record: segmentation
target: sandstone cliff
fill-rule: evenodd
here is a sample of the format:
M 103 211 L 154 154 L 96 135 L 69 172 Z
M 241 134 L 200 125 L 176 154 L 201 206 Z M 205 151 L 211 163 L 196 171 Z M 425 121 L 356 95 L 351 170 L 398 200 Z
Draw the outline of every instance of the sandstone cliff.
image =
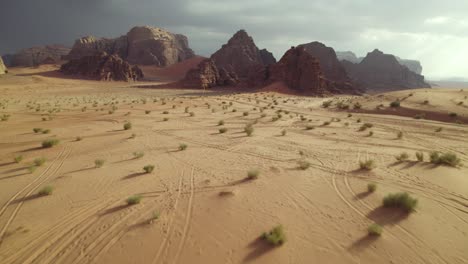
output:
M 10 63 L 9 63 L 11 67 L 29 67 L 36 66 L 44 64 L 53 64 L 58 63 L 62 60 L 62 56 L 66 55 L 70 52 L 70 48 L 64 46 L 58 45 L 48 45 L 50 46 L 35 47 L 24 49 L 13 55 L 12 55 Z
M 5 66 L 1 56 L 0 57 L 0 74 L 4 74 L 8 72 L 6 66 Z
M 394 56 L 389 54 L 385 54 L 377 49 L 368 54 L 358 65 L 344 60 L 343 64 L 351 78 L 360 86 L 368 90 L 381 91 L 397 90 L 401 89 L 418 88 L 427 88 L 431 86 L 424 81 L 424 76 L 420 75 L 409 70 L 406 66 L 402 66 Z
M 62 66 L 60 70 L 64 73 L 70 75 L 79 75 L 91 79 L 107 81 L 135 81 L 142 78 L 143 74 L 140 68 L 136 66 L 132 66 L 117 55 L 110 55 L 102 51 L 101 53 L 89 56 L 81 57 L 80 59 L 72 60 Z
M 100 52 L 105 52 L 109 54 L 115 54 L 132 64 L 151 65 L 155 65 L 161 67 L 165 67 L 193 57 L 194 53 L 189 47 L 187 38 L 183 35 L 175 34 L 162 29 L 146 26 L 141 27 L 133 27 L 126 35 L 113 39 L 97 38 L 90 36 L 82 38 L 76 41 L 72 49 L 67 58 L 71 60 L 75 60 L 85 56 L 89 56 L 97 54 Z

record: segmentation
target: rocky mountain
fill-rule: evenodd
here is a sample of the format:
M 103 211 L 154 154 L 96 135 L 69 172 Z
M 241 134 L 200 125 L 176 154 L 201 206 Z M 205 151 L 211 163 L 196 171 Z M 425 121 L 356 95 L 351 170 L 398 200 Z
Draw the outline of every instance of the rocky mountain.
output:
M 423 69 L 421 64 L 419 61 L 415 60 L 402 59 L 396 56 L 396 58 L 400 64 L 405 66 L 414 73 L 421 74 Z
M 311 54 L 310 49 L 312 47 L 306 47 L 306 45 L 301 45 L 297 47 L 293 47 L 285 53 L 278 63 L 271 65 L 268 69 L 268 83 L 282 81 L 291 89 L 315 95 L 334 94 L 358 94 L 361 92 L 350 83 L 343 82 L 338 78 L 339 82 L 328 78 L 324 71 L 322 71 L 322 64 L 319 59 Z M 313 44 L 314 48 L 316 45 L 322 51 L 330 52 L 329 48 L 325 49 L 323 45 Z M 335 70 L 330 71 L 332 68 L 328 65 L 329 75 L 334 76 L 339 72 Z M 327 58 L 325 53 L 321 53 L 321 55 Z
M 80 76 L 92 79 L 106 81 L 136 81 L 142 78 L 143 74 L 140 68 L 136 66 L 132 66 L 121 58 L 116 54 L 110 55 L 105 52 L 100 52 L 100 53 L 79 58 L 80 59 L 71 60 L 67 63 L 61 66 L 60 72 L 70 75 L 80 75 Z
M 6 67 L 3 61 L 1 55 L 0 58 L 0 74 L 4 74 L 8 72 Z
M 217 86 L 230 85 L 235 85 L 239 83 L 247 83 L 252 76 L 252 72 L 255 72 L 263 68 L 276 62 L 272 54 L 266 50 L 259 50 L 254 41 L 245 30 L 240 30 L 225 44 L 208 59 L 200 63 L 198 67 L 188 72 L 186 76 L 182 82 L 185 87 L 208 88 Z
M 44 64 L 51 64 L 60 63 L 62 57 L 70 52 L 70 48 L 60 45 L 47 45 L 49 46 L 35 47 L 22 50 L 15 54 L 11 56 L 9 64 L 10 67 L 29 67 L 36 66 Z
M 155 65 L 161 67 L 165 67 L 190 58 L 195 57 L 194 53 L 189 47 L 187 38 L 183 35 L 175 34 L 159 28 L 145 26 L 132 28 L 126 35 L 114 39 L 98 38 L 88 36 L 77 40 L 74 45 L 67 58 L 71 60 L 75 60 L 86 56 L 90 56 L 104 52 L 111 54 L 115 54 L 132 64 L 149 65 Z
M 349 51 L 336 51 L 336 53 L 338 60 L 342 61 L 345 60 L 354 63 L 359 63 L 361 62 L 363 58 L 361 57 L 358 58 L 353 52 Z
M 369 90 L 380 91 L 384 91 L 415 88 L 426 88 L 431 86 L 424 81 L 424 76 L 418 74 L 411 71 L 405 66 L 401 65 L 394 55 L 386 54 L 376 49 L 368 54 L 359 64 L 352 63 L 348 61 L 343 61 L 342 63 L 348 73 L 351 77 L 359 86 Z

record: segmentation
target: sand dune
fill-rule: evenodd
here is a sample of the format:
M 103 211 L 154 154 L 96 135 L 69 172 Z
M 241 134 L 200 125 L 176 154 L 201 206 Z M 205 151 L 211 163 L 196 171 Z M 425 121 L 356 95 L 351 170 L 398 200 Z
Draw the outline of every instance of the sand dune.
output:
M 406 97 L 400 105 L 406 108 L 458 113 L 466 118 L 466 108 L 457 104 L 468 92 L 457 89 L 428 89 L 359 97 L 314 98 L 268 92 L 246 93 L 208 91 L 202 98 L 197 90 L 131 88 L 132 84 L 74 80 L 39 74 L 54 69 L 13 69 L 11 74 L 0 78 L 0 116 L 8 115 L 0 125 L 0 263 L 452 263 L 466 263 L 468 259 L 468 167 L 437 166 L 428 162 L 429 152 L 436 151 L 455 153 L 464 164 L 468 164 L 468 128 L 462 124 L 371 113 L 349 113 L 335 107 L 323 108 L 322 103 L 326 100 L 360 102 L 365 110 Z M 417 210 L 410 214 L 382 207 L 382 199 L 389 193 L 405 191 L 419 200 Z M 278 225 L 283 225 L 287 240 L 282 246 L 272 247 L 258 236 Z M 367 236 L 367 227 L 376 222 L 384 229 L 380 237 Z M 359 161 L 373 159 L 377 167 L 371 171 L 359 170 Z M 36 158 L 44 157 L 47 161 L 31 173 L 28 169 Z M 51 148 L 40 148 L 45 139 L 59 139 L 61 143 Z M 126 199 L 134 194 L 142 197 L 140 204 L 127 205 Z M 44 186 L 53 186 L 53 194 L 46 196 L 36 195 Z M 403 152 L 409 153 L 409 161 L 396 162 L 395 156 Z M 248 170 L 259 170 L 258 179 L 246 180 Z M 254 130 L 252 136 L 245 136 L 244 127 L 252 122 Z M 182 66 L 164 70 L 180 76 Z M 425 162 L 417 162 L 415 155 L 419 151 L 425 154 Z M 299 161 L 307 161 L 311 167 L 304 170 L 298 168 Z M 378 189 L 371 194 L 367 190 L 368 183 L 375 183 Z M 153 173 L 144 173 L 143 167 L 150 164 L 155 166 Z M 34 133 L 33 128 L 51 129 L 49 133 Z M 95 160 L 104 159 L 103 167 L 96 168 Z M 373 124 L 371 128 L 359 131 L 363 123 Z M 130 130 L 122 129 L 127 120 L 133 125 Z M 18 164 L 12 160 L 20 155 L 24 158 Z M 180 144 L 187 144 L 187 150 L 179 150 Z M 144 157 L 135 157 L 135 152 L 144 152 Z M 218 132 L 221 127 L 228 128 L 225 133 Z M 281 84 L 269 88 L 282 89 Z M 427 98 L 429 105 L 421 104 Z

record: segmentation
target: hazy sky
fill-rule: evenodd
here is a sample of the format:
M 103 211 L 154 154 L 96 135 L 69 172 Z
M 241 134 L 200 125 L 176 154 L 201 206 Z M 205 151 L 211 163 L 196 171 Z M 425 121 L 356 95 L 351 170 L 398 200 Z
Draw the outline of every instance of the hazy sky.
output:
M 10 53 L 27 47 L 54 43 L 72 45 L 75 39 L 87 35 L 113 37 L 125 34 L 133 25 L 151 25 L 165 28 L 175 33 L 185 34 L 189 39 L 191 47 L 199 54 L 208 56 L 220 47 L 237 30 L 243 28 L 252 36 L 260 48 L 266 48 L 273 52 L 278 59 L 291 46 L 318 40 L 338 50 L 353 50 L 359 57 L 376 48 L 405 58 L 421 60 L 424 68 L 423 74 L 428 78 L 463 77 L 468 78 L 468 0 L 282 0 L 237 0 L 233 1 L 213 0 L 10 0 L 0 0 L 0 53 Z

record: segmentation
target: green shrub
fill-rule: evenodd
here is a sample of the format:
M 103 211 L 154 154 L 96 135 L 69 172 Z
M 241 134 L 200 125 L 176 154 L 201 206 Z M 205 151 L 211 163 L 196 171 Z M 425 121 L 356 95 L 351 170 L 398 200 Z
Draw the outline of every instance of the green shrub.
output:
M 226 133 L 228 129 L 223 127 L 224 128 L 220 128 L 219 130 L 219 133 Z
M 46 186 L 39 190 L 38 195 L 43 196 L 51 195 L 53 191 L 53 187 L 49 185 L 50 186 Z
M 322 103 L 322 107 L 325 108 L 329 108 L 327 107 L 331 106 L 332 102 L 330 99 L 329 101 L 325 101 Z
M 258 170 L 249 170 L 247 173 L 247 178 L 248 180 L 252 180 L 257 179 L 260 173 Z
M 34 162 L 34 165 L 38 167 L 43 165 L 44 163 L 45 165 L 46 159 L 43 157 L 39 158 L 34 159 L 33 164 Z
M 125 122 L 123 126 L 124 130 L 130 130 L 132 127 L 132 123 L 130 122 Z
M 307 170 L 311 165 L 311 163 L 307 161 L 301 160 L 299 161 L 298 162 L 298 167 L 302 170 Z
M 440 132 L 444 129 L 441 127 L 440 127 L 436 129 L 435 132 Z
M 31 174 L 35 172 L 37 168 L 37 166 L 33 165 L 31 165 L 27 168 L 29 173 L 31 173 Z
M 455 167 L 461 165 L 461 161 L 457 156 L 455 153 L 448 153 L 432 152 L 430 155 L 430 162 L 434 164 L 441 165 L 445 165 Z
M 96 159 L 95 162 L 95 166 L 96 168 L 100 168 L 104 165 L 105 161 L 106 160 L 100 159 Z
M 368 235 L 371 236 L 381 236 L 383 229 L 381 226 L 375 223 L 371 224 L 368 228 Z
M 149 110 L 145 110 L 145 114 L 150 114 L 152 112 Z
M 398 101 L 394 101 L 390 103 L 390 107 L 391 107 L 395 108 L 400 107 L 400 101 L 396 100 Z
M 188 144 L 182 143 L 179 145 L 179 150 L 181 151 L 186 150 L 188 146 L 186 145 Z
M 164 123 L 165 122 L 169 120 L 169 118 L 163 118 Z
M 189 113 L 190 117 L 196 116 L 195 115 L 195 113 L 193 112 L 191 112 Z
M 274 246 L 279 246 L 285 243 L 286 241 L 286 237 L 282 226 L 280 225 L 275 227 L 271 230 L 271 231 L 263 233 L 261 237 L 269 243 Z
M 249 112 L 243 112 L 243 116 L 248 116 L 249 114 Z
M 417 159 L 419 162 L 423 162 L 424 160 L 424 153 L 422 152 L 416 152 L 415 155 Z
M 133 152 L 134 159 L 135 157 L 136 159 L 144 157 L 144 152 L 140 152 L 142 151 L 138 152 Z
M 142 198 L 142 196 L 140 195 L 133 195 L 126 199 L 127 206 L 128 205 L 132 205 L 139 204 L 141 202 Z
M 383 198 L 383 207 L 399 208 L 407 212 L 413 212 L 418 204 L 418 200 L 412 197 L 407 193 L 405 192 L 400 192 L 402 193 L 397 193 L 389 194 Z
M 372 137 L 374 134 L 374 132 L 373 131 L 369 131 L 368 136 L 368 137 Z
M 33 128 L 33 132 L 36 133 L 40 133 L 44 130 L 41 128 Z
M 225 124 L 224 121 L 225 120 L 219 120 L 218 122 L 218 126 L 221 126 Z
M 251 124 L 246 125 L 244 128 L 244 132 L 248 135 L 246 136 L 251 136 L 253 134 L 254 130 L 253 125 Z
M 76 139 L 76 141 L 81 141 L 83 138 L 81 136 L 77 136 Z
M 284 136 L 288 133 L 287 132 L 284 128 L 281 132 L 281 135 Z
M 54 146 L 59 144 L 61 142 L 57 139 L 47 139 L 42 142 L 42 147 L 45 148 L 50 148 Z
M 397 134 L 397 138 L 400 139 L 403 137 L 403 132 L 401 131 L 400 130 Z
M 367 160 L 363 161 L 360 161 L 359 164 L 361 170 L 369 170 L 369 171 L 375 168 L 376 167 L 375 164 L 374 160 Z
M 409 157 L 408 153 L 404 152 L 401 153 L 397 156 L 395 157 L 397 161 L 404 162 L 402 161 L 406 161 L 410 158 Z
M 378 186 L 374 183 L 370 183 L 367 185 L 367 189 L 369 193 L 372 193 L 376 191 L 377 187 Z
M 155 167 L 154 165 L 147 165 L 143 167 L 143 169 L 146 173 L 150 173 L 153 172 L 153 171 Z
M 164 111 L 161 113 L 165 114 L 169 114 L 169 111 Z
M 326 121 L 321 125 L 326 126 L 327 126 L 331 124 L 331 122 L 327 121 Z
M 316 128 L 312 125 L 308 125 L 304 128 L 307 130 L 312 130 Z
M 23 156 L 22 155 L 18 155 L 14 157 L 14 161 L 15 163 L 19 163 L 23 160 Z

